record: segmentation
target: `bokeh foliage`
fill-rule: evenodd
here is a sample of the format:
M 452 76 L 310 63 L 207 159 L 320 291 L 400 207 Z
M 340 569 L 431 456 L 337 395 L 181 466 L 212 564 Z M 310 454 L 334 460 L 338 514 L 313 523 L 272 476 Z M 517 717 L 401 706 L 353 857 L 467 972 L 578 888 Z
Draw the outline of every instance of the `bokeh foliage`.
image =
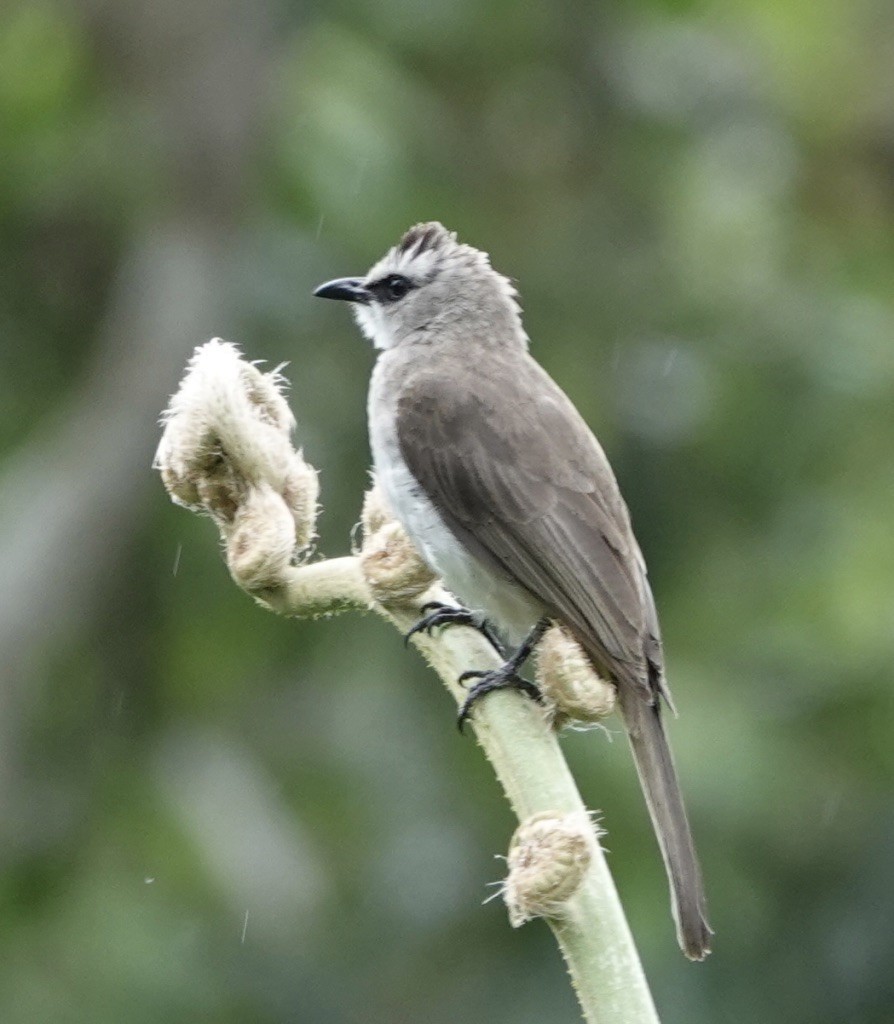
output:
M 296 4 L 33 0 L 0 11 L 0 564 L 5 584 L 0 610 L 0 1018 L 5 1022 L 223 1022 L 572 1021 L 577 1013 L 548 931 L 537 923 L 511 933 L 498 902 L 480 908 L 513 822 L 474 743 L 456 739 L 450 704 L 432 676 L 381 622 L 355 618 L 313 623 L 281 621 L 253 606 L 225 577 L 211 527 L 170 506 L 149 468 L 160 410 L 194 344 L 220 333 L 274 364 L 287 359 L 301 442 L 323 476 L 322 550 L 344 552 L 366 481 L 365 386 L 372 359 L 344 312 L 309 298 L 320 279 L 362 271 L 415 220 L 441 218 L 519 282 L 535 353 L 581 407 L 611 454 L 653 572 L 680 719 L 671 727 L 709 885 L 717 951 L 704 966 L 687 965 L 675 949 L 662 871 L 623 740 L 573 734 L 566 743 L 586 799 L 603 810 L 611 859 L 664 1021 L 884 1022 L 894 1014 L 894 711 L 892 707 L 894 367 L 894 8 L 881 0 L 632 1 L 610 5 L 398 0 Z

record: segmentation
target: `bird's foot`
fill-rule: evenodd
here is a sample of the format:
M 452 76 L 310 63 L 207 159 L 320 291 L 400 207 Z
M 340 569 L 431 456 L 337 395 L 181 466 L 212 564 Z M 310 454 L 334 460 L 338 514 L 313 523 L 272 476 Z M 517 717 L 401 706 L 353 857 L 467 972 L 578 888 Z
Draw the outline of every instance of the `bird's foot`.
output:
M 460 709 L 457 724 L 460 733 L 476 702 L 482 697 L 495 690 L 506 689 L 515 689 L 525 694 L 538 703 L 543 703 L 542 693 L 536 685 L 519 674 L 521 668 L 549 627 L 550 621 L 544 617 L 534 627 L 512 656 L 501 666 L 494 670 L 469 670 L 462 673 L 458 680 L 461 684 L 470 678 L 479 680 L 470 689 Z
M 464 625 L 475 629 L 485 637 L 501 657 L 505 657 L 506 652 L 504 646 L 488 623 L 480 616 L 463 607 L 447 605 L 442 602 L 433 601 L 427 603 L 420 609 L 423 615 L 403 637 L 406 645 L 414 634 L 423 633 L 430 635 L 435 628 L 450 625 Z
M 461 707 L 457 722 L 458 730 L 462 732 L 474 706 L 481 697 L 496 690 L 514 689 L 525 694 L 538 703 L 543 703 L 542 692 L 535 684 L 519 675 L 513 658 L 498 669 L 488 671 L 470 670 L 462 673 L 459 677 L 460 684 L 472 678 L 479 680 L 470 689 Z

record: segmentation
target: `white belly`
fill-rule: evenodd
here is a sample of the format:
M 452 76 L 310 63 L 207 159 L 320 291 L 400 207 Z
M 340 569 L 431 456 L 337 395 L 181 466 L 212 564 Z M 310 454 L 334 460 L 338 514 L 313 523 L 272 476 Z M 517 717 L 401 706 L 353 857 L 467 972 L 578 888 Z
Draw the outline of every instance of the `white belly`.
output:
M 389 506 L 428 563 L 463 605 L 483 615 L 497 627 L 511 644 L 520 643 L 542 615 L 541 607 L 522 589 L 484 566 L 464 548 L 445 524 L 438 512 L 408 469 L 400 453 L 393 417 L 381 414 L 381 408 L 370 420 L 370 437 L 376 475 Z

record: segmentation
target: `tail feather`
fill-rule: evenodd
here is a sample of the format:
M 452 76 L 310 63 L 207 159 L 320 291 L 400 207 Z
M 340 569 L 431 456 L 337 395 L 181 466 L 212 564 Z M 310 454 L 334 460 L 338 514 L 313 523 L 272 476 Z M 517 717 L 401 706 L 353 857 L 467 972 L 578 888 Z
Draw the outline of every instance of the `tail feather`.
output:
M 670 884 L 672 911 L 677 928 L 678 941 L 685 955 L 692 960 L 703 960 L 710 951 L 710 938 L 713 933 L 706 919 L 706 903 L 700 867 L 697 858 L 670 749 L 660 715 L 660 705 L 643 700 L 642 691 L 622 684 L 619 688 L 619 700 L 641 785 L 661 851 Z

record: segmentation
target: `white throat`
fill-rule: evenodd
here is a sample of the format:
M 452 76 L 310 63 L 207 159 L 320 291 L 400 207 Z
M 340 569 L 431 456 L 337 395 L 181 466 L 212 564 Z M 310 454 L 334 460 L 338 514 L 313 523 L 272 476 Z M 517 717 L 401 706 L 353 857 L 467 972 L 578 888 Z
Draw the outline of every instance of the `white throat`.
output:
M 396 345 L 396 340 L 389 324 L 382 310 L 376 304 L 364 305 L 353 305 L 353 312 L 356 321 L 362 333 L 373 345 L 378 350 L 386 350 L 392 348 Z

